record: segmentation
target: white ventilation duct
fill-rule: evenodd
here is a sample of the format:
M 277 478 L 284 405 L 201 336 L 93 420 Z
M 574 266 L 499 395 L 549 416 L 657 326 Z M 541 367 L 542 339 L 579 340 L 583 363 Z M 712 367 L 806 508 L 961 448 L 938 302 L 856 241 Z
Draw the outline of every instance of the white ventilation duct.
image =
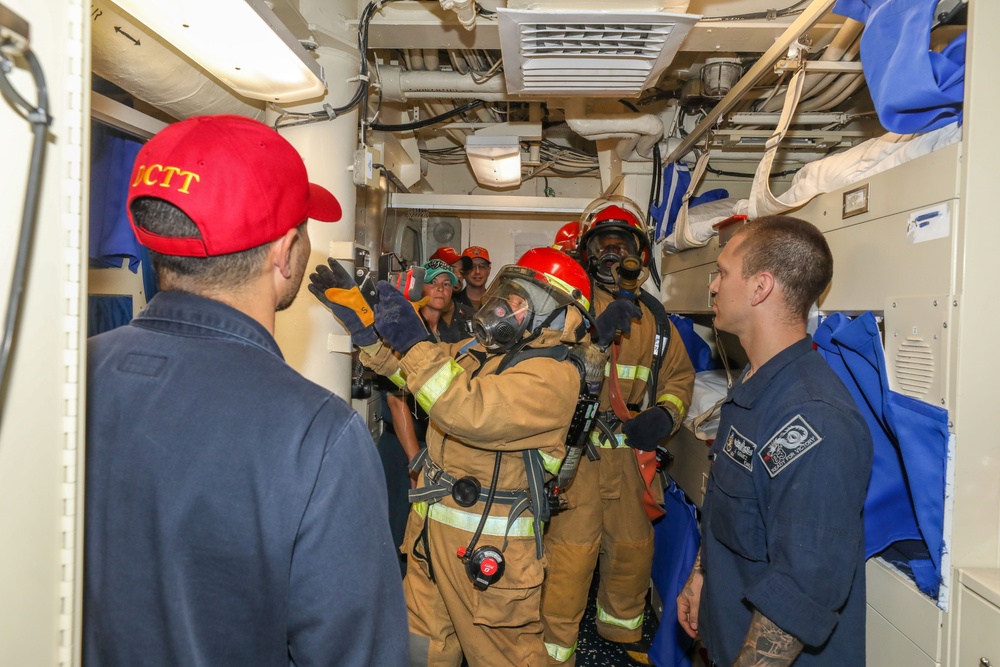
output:
M 432 70 L 405 71 L 396 66 L 384 65 L 379 67 L 380 79 L 383 87 L 382 94 L 384 100 L 404 102 L 419 99 L 482 99 L 488 101 L 506 100 L 507 96 L 504 81 L 501 77 L 494 77 L 481 83 L 474 81 L 471 73 L 464 74 L 454 71 Z
M 658 116 L 650 114 L 632 113 L 608 115 L 595 113 L 587 110 L 585 102 L 581 99 L 567 100 L 564 107 L 566 123 L 576 134 L 593 141 L 616 138 L 624 139 L 617 147 L 617 152 L 620 158 L 627 160 L 632 158 L 633 151 L 643 157 L 649 157 L 654 146 L 663 138 L 664 130 L 663 124 Z
M 116 5 L 104 0 L 92 0 L 92 72 L 174 118 L 182 119 L 195 115 L 225 113 L 242 115 L 260 120 L 264 120 L 264 107 L 262 102 L 237 96 L 171 48 L 160 42 L 157 37 L 123 14 Z

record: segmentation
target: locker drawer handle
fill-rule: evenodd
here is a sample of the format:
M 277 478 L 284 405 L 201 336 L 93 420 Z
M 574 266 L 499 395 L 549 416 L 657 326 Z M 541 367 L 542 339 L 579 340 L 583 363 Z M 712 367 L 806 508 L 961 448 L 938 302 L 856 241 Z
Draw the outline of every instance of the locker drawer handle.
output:
M 979 666 L 982 667 L 992 667 L 992 664 L 990 660 L 986 657 L 982 657 L 980 660 Z

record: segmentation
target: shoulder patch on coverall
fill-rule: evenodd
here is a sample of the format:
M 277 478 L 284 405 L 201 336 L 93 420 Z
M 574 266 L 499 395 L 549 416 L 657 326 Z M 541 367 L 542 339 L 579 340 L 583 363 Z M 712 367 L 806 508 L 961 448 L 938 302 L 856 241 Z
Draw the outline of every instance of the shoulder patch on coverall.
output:
M 769 474 L 773 478 L 800 456 L 817 444 L 823 439 L 800 414 L 798 414 L 782 427 L 778 431 L 766 444 L 758 454 Z
M 753 460 L 753 454 L 757 447 L 756 443 L 753 442 L 744 436 L 731 426 L 724 445 L 723 450 L 729 457 L 748 471 L 752 472 Z

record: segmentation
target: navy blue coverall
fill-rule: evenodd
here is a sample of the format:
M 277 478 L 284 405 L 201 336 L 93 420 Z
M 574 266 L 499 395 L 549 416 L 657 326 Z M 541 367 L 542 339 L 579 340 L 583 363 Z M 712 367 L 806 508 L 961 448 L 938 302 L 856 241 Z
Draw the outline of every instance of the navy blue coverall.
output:
M 408 664 L 408 632 L 404 597 L 386 515 L 385 488 L 375 448 L 363 420 L 341 399 L 289 368 L 270 333 L 254 319 L 220 302 L 170 291 L 158 293 L 131 324 L 92 338 L 89 346 L 83 663 L 89 667 L 215 667 L 221 665 L 395 667 Z
M 700 633 L 712 660 L 719 665 L 731 665 L 740 650 L 755 609 L 805 645 L 795 667 L 845 667 L 865 664 L 865 562 L 862 513 L 872 462 L 872 442 L 868 428 L 845 387 L 817 352 L 808 336 L 771 358 L 748 379 L 735 384 L 722 408 L 720 428 L 710 453 L 714 458 L 703 508 L 702 564 L 706 573 L 699 614 Z

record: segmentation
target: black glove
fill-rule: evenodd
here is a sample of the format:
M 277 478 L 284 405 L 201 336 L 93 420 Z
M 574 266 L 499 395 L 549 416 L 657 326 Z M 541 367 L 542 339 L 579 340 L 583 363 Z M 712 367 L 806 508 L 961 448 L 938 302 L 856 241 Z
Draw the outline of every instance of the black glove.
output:
M 628 446 L 644 451 L 654 451 L 660 441 L 668 436 L 673 428 L 673 419 L 671 415 L 664 407 L 654 406 L 641 412 L 622 424 L 622 431 L 626 437 Z
M 325 306 L 331 310 L 336 318 L 352 336 L 355 345 L 369 345 L 377 342 L 378 338 L 373 325 L 375 315 L 363 297 L 357 284 L 344 268 L 334 258 L 328 258 L 328 265 L 317 265 L 315 273 L 310 274 L 309 291 Z
M 597 337 L 596 342 L 599 347 L 605 348 L 612 343 L 617 333 L 629 334 L 632 320 L 641 318 L 642 310 L 636 303 L 627 299 L 617 299 L 610 303 L 596 319 L 596 329 Z
M 379 281 L 376 285 L 379 301 L 375 308 L 374 323 L 379 334 L 394 349 L 401 354 L 405 354 L 417 343 L 428 339 L 429 335 L 422 320 L 405 296 L 385 281 Z

